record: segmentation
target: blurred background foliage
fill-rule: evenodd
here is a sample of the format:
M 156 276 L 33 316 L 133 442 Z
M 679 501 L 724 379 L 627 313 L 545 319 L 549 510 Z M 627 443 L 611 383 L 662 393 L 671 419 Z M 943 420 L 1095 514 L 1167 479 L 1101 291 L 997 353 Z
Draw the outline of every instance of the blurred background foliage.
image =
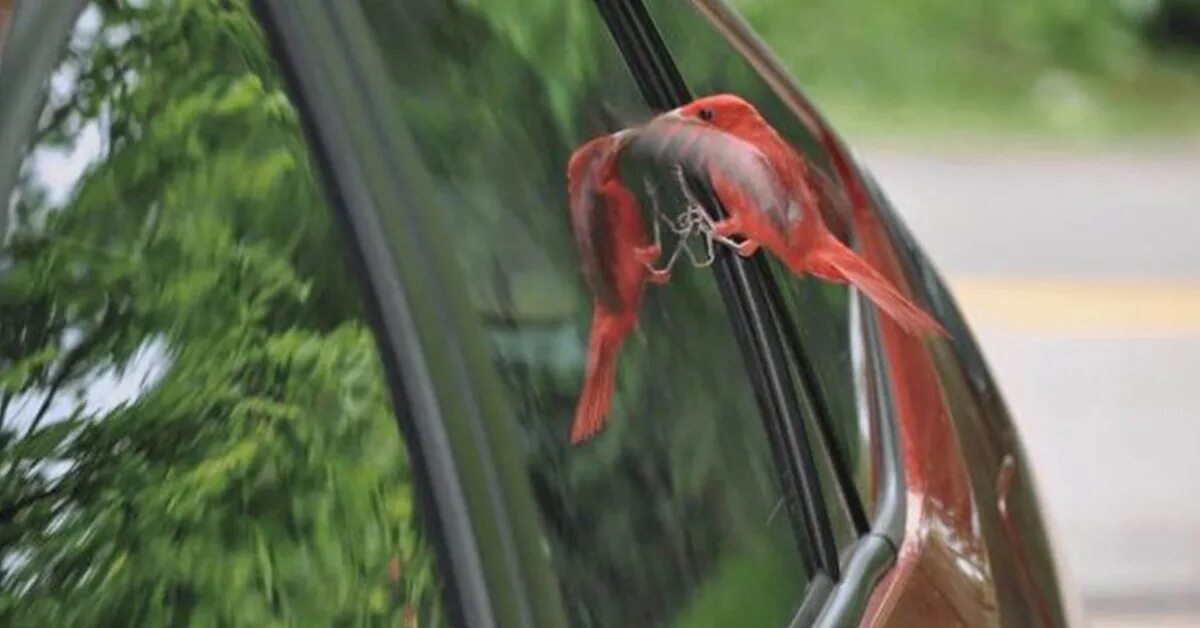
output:
M 1030 133 L 1065 139 L 1112 139 L 1154 133 L 1200 130 L 1200 0 L 729 0 L 764 37 L 809 93 L 843 132 L 928 137 L 952 133 Z M 568 89 L 587 79 L 590 44 L 584 34 L 587 3 L 532 1 L 513 11 L 514 0 L 462 0 L 502 33 L 520 55 L 537 58 L 545 73 L 557 79 L 550 97 L 557 117 L 570 118 Z
M 1200 0 L 731 0 L 789 67 L 807 91 L 840 128 L 854 132 L 909 136 L 956 132 L 1024 132 L 1085 139 L 1200 128 Z

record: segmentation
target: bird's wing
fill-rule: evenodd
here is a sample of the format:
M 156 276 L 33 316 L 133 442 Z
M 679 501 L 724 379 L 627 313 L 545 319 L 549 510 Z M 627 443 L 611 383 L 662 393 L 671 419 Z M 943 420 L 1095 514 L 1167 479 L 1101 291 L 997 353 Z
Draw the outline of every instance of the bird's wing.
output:
M 609 310 L 620 310 L 621 304 L 615 282 L 614 258 L 616 239 L 614 219 L 608 198 L 602 192 L 597 184 L 595 172 L 608 159 L 615 159 L 616 155 L 610 151 L 611 141 L 605 141 L 607 136 L 590 141 L 575 151 L 568 162 L 568 198 L 573 236 L 580 254 L 582 270 L 586 281 L 595 298 Z
M 788 223 L 789 199 L 786 191 L 776 176 L 766 155 L 753 144 L 734 135 L 690 118 L 660 117 L 637 129 L 631 143 L 633 152 L 661 160 L 682 165 L 688 172 L 704 178 L 715 172 L 724 180 L 737 186 L 754 204 L 756 208 L 766 213 L 782 228 Z
M 807 173 L 818 200 L 818 208 L 826 225 L 843 241 L 851 241 L 851 203 L 845 190 L 833 177 L 814 165 L 810 164 Z

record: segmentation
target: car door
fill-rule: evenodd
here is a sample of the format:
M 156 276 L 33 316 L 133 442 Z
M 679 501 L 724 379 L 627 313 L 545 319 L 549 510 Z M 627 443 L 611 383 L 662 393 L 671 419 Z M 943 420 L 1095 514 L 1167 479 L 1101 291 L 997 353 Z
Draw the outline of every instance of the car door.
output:
M 377 291 L 419 291 L 404 307 L 433 310 L 412 320 L 425 323 L 405 345 L 412 361 L 449 360 L 459 365 L 429 379 L 448 379 L 440 425 L 450 426 L 446 458 L 464 491 L 486 494 L 467 506 L 471 526 L 499 535 L 486 543 L 463 533 L 458 564 L 480 564 L 478 621 L 651 625 L 700 617 L 775 623 L 842 622 L 860 614 L 877 576 L 891 562 L 891 543 L 872 531 L 864 503 L 889 514 L 879 520 L 893 529 L 902 501 L 895 467 L 891 441 L 876 427 L 863 439 L 843 421 L 874 423 L 887 414 L 870 325 L 845 296 L 813 325 L 845 326 L 837 373 L 819 381 L 788 307 L 763 259 L 742 261 L 720 252 L 714 271 L 682 268 L 667 288 L 649 293 L 638 331 L 626 347 L 611 426 L 593 442 L 572 449 L 565 439 L 582 372 L 589 305 L 568 227 L 562 171 L 572 148 L 620 120 L 684 102 L 690 95 L 644 8 L 629 2 L 571 5 L 555 20 L 526 20 L 504 3 L 470 7 L 430 1 L 397 5 L 368 2 L 339 7 L 267 2 L 263 6 L 330 164 L 335 189 L 364 188 L 348 198 L 364 203 L 348 209 L 360 248 L 388 252 L 375 262 L 407 277 Z M 753 593 L 762 603 L 735 604 Z
M 570 149 L 618 120 L 681 104 L 692 95 L 675 60 L 694 24 L 670 33 L 671 17 L 630 2 L 582 3 L 530 30 L 515 6 L 417 2 L 406 3 L 264 3 L 258 8 L 284 74 L 278 75 L 244 5 L 219 3 L 69 6 L 17 42 L 45 62 L 0 71 L 5 129 L 0 187 L 16 222 L 5 229 L 9 294 L 13 329 L 34 329 L 37 298 L 66 313 L 49 345 L 22 334 L 4 364 L 14 400 L 42 399 L 4 448 L 19 461 L 6 475 L 5 528 L 22 541 L 5 546 L 11 617 L 57 623 L 99 623 L 127 612 L 151 622 L 213 616 L 238 624 L 274 616 L 309 621 L 351 616 L 366 622 L 449 620 L 460 625 L 796 624 L 853 622 L 893 554 L 890 538 L 903 503 L 872 312 L 845 292 L 792 282 L 761 258 L 745 262 L 721 251 L 713 270 L 681 266 L 669 286 L 649 293 L 639 329 L 624 349 L 611 426 L 593 442 L 575 449 L 564 438 L 582 373 L 589 303 L 567 229 L 562 173 Z M 76 388 L 133 386 L 137 393 L 72 414 L 53 403 L 57 372 Z M 160 525 L 121 537 L 120 528 L 63 527 L 88 507 Z M 196 425 L 192 414 L 162 423 L 148 409 L 192 408 L 208 411 L 219 440 L 179 439 Z M 104 466 L 60 473 L 122 433 L 147 434 Z M 109 264 L 145 238 L 159 246 L 161 232 L 179 254 L 125 266 Z M 177 517 L 179 510 L 235 532 L 238 541 L 219 546 Z M 151 478 L 222 481 L 231 470 L 244 474 L 236 496 L 183 482 L 156 487 Z M 135 57 L 133 75 L 114 72 L 123 55 L 149 43 L 202 53 Z M 115 273 L 90 294 L 61 267 Z M 110 346 L 108 327 L 144 311 L 133 334 Z M 96 371 L 63 364 L 72 351 L 117 377 L 95 385 Z M 264 432 L 237 432 L 238 422 L 266 416 L 280 424 Z M 104 150 L 65 161 L 56 154 L 94 140 Z M 233 394 L 218 386 L 184 394 L 188 381 L 240 382 Z M 260 316 L 244 337 L 234 333 L 242 310 Z M 266 398 L 243 387 L 257 376 L 276 387 Z M 82 93 L 105 109 L 63 109 Z M 257 511 L 265 487 L 286 508 Z M 175 86 L 151 98 L 139 77 Z M 92 329 L 99 340 L 78 351 L 77 334 Z M 101 580 L 89 598 L 67 585 Z M 71 81 L 84 68 L 111 83 Z M 230 282 L 242 292 L 194 297 Z M 388 432 L 393 409 L 405 439 Z M 312 154 L 300 139 L 301 121 L 309 131 Z M 346 421 L 358 426 L 349 434 L 330 430 Z M 174 549 L 180 568 L 164 572 Z M 158 289 L 171 298 L 148 305 Z

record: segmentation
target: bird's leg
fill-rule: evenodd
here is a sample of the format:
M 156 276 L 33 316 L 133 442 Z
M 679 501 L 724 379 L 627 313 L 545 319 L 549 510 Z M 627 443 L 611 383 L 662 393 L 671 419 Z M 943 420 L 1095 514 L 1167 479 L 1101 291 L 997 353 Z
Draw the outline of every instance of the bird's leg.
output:
M 692 191 L 681 165 L 676 164 L 673 169 L 673 173 L 688 203 L 687 213 L 693 216 L 693 220 L 698 220 L 702 225 L 700 230 L 704 232 L 710 243 L 714 240 L 732 248 L 742 257 L 748 257 L 754 254 L 760 246 L 758 242 L 751 240 L 745 240 L 741 243 L 732 240 L 730 236 L 741 234 L 742 226 L 739 217 L 732 217 L 719 221 L 714 221 L 705 210 Z
M 676 235 L 683 236 L 689 235 L 696 228 L 694 219 L 690 215 L 692 211 L 691 205 L 673 222 L 661 211 L 657 191 L 657 186 L 649 177 L 645 177 L 644 182 L 647 194 L 651 201 L 652 209 L 656 219 L 655 226 L 655 243 L 661 245 L 659 227 L 657 220 L 664 222 Z
M 689 205 L 679 219 L 680 224 L 686 227 L 689 237 L 692 232 L 697 232 L 702 235 L 705 249 L 705 257 L 700 260 L 690 245 L 690 238 L 687 244 L 685 251 L 694 267 L 703 268 L 710 266 L 715 259 L 715 253 L 709 227 L 711 220 L 703 209 L 694 205 Z
M 690 260 L 695 261 L 695 256 L 690 247 L 690 237 L 692 233 L 696 228 L 694 224 L 689 222 L 682 230 L 678 231 L 680 237 L 679 238 L 665 269 L 666 271 L 670 271 L 678 259 L 681 253 L 686 254 Z
M 711 266 L 715 260 L 714 239 L 704 232 L 705 258 L 699 261 L 689 245 L 686 250 L 688 256 L 694 267 L 701 268 L 705 268 Z
M 718 242 L 732 249 L 739 255 L 747 258 L 757 252 L 761 245 L 757 241 L 745 239 L 741 242 L 734 241 L 730 235 L 740 235 L 741 225 L 739 218 L 729 218 L 719 221 L 714 221 L 704 210 L 697 206 L 689 206 L 688 213 L 689 219 L 706 238 L 709 252 L 708 258 L 704 264 L 697 264 L 704 267 L 711 264 L 715 255 L 712 250 L 712 242 Z M 696 259 L 692 257 L 694 264 Z
M 715 236 L 727 238 L 736 235 L 740 235 L 743 227 L 742 226 L 740 217 L 735 216 L 711 223 L 712 232 Z
M 746 258 L 751 256 L 756 253 L 761 246 L 761 244 L 757 241 L 749 239 L 746 239 L 741 242 L 735 243 L 726 242 L 739 256 Z
M 733 217 L 715 222 L 695 196 L 687 180 L 682 165 L 676 164 L 673 169 L 674 175 L 688 204 L 688 212 L 703 222 L 708 233 L 718 237 L 718 241 L 740 233 L 742 226 L 739 218 Z
M 639 262 L 643 264 L 649 272 L 649 280 L 655 283 L 665 283 L 670 276 L 670 266 L 660 269 L 656 269 L 653 264 L 658 260 L 662 253 L 661 236 L 658 219 L 661 215 L 657 193 L 657 187 L 649 177 L 643 177 L 644 185 L 647 195 L 650 199 L 654 217 L 653 224 L 654 237 L 652 246 L 635 248 L 635 255 Z
M 680 253 L 680 247 L 685 243 L 682 239 L 676 244 L 675 248 L 665 266 L 655 269 L 654 264 L 662 255 L 661 233 L 659 221 L 664 220 L 675 231 L 669 220 L 661 213 L 657 191 L 657 187 L 649 177 L 644 177 L 644 186 L 652 206 L 653 219 L 654 242 L 652 246 L 635 248 L 635 254 L 639 262 L 645 266 L 649 274 L 648 281 L 655 284 L 662 285 L 669 281 L 672 269 Z
M 661 255 L 661 248 L 657 245 L 638 246 L 634 248 L 635 257 L 641 264 L 650 264 L 656 261 Z
M 673 174 L 687 203 L 689 211 L 694 208 L 703 212 L 703 206 L 695 196 L 686 178 L 682 164 L 675 164 L 672 169 Z
M 662 216 L 658 200 L 657 187 L 649 177 L 643 177 L 644 185 L 647 195 L 650 199 L 654 218 L 653 222 L 654 246 L 661 248 L 661 234 L 658 219 Z
M 651 283 L 657 285 L 664 285 L 669 282 L 671 275 L 671 271 L 668 269 L 651 269 L 646 279 Z
M 654 267 L 654 263 L 661 257 L 661 249 L 656 243 L 654 245 L 635 247 L 634 252 L 635 257 L 648 271 L 648 279 L 651 283 L 660 284 L 664 284 L 669 280 L 674 256 L 667 266 L 661 269 Z
M 677 261 L 682 247 L 682 240 L 676 246 L 664 269 L 651 273 L 650 282 L 658 284 L 665 284 L 670 277 L 673 267 Z
M 686 248 L 684 239 L 677 242 L 677 243 L 672 253 L 665 266 L 660 269 L 656 269 L 648 265 L 646 266 L 650 272 L 648 279 L 651 283 L 660 284 L 665 284 L 670 278 L 673 267 L 677 261 L 682 248 Z
M 680 235 L 689 235 L 698 228 L 697 213 L 703 214 L 703 210 L 692 194 L 686 182 L 682 168 L 677 164 L 673 169 L 673 173 L 684 196 L 686 204 L 684 210 L 677 218 L 673 230 Z
M 661 214 L 657 217 L 674 233 L 679 236 L 689 235 L 694 229 L 692 222 L 686 213 L 680 215 L 677 219 L 677 221 L 673 221 L 664 214 Z
M 680 224 L 686 223 L 688 229 L 701 232 L 704 237 L 705 250 L 706 254 L 704 260 L 699 261 L 689 245 L 687 249 L 688 256 L 694 267 L 705 268 L 712 265 L 715 260 L 715 253 L 711 231 L 712 219 L 695 196 L 686 178 L 682 165 L 676 164 L 673 169 L 673 174 L 686 201 L 686 207 L 684 212 L 680 217 Z
M 740 242 L 736 241 L 729 237 L 715 232 L 709 234 L 710 239 L 726 246 L 731 249 L 741 257 L 746 258 L 755 254 L 762 245 L 757 241 L 750 239 L 744 239 Z
M 740 257 L 751 257 L 761 246 L 760 242 L 744 237 L 740 217 L 734 216 L 720 221 L 710 223 L 711 232 L 710 237 L 734 250 Z M 731 238 L 736 235 L 743 238 L 740 243 Z
M 695 267 L 708 267 L 715 261 L 714 242 L 719 242 L 731 248 L 741 257 L 750 257 L 761 247 L 757 241 L 746 239 L 741 242 L 734 241 L 730 236 L 741 235 L 742 226 L 739 218 L 733 217 L 718 221 L 714 221 L 694 194 L 686 178 L 682 165 L 676 164 L 673 169 L 673 173 L 687 204 L 685 211 L 678 219 L 679 224 L 676 233 L 682 234 L 695 229 L 705 236 L 706 256 L 701 262 L 688 245 L 685 251 Z

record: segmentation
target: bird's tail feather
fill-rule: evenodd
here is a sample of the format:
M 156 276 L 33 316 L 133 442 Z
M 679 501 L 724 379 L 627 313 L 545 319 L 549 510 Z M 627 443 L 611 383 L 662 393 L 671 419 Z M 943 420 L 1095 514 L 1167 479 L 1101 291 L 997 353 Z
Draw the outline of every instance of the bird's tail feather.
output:
M 819 248 L 810 253 L 808 268 L 812 274 L 828 280 L 849 282 L 863 292 L 875 305 L 909 333 L 918 336 L 927 333 L 948 336 L 943 327 L 926 312 L 903 295 L 883 276 L 865 260 L 828 232 Z
M 625 335 L 609 318 L 597 312 L 592 324 L 587 355 L 587 365 L 583 389 L 580 396 L 570 434 L 570 443 L 578 445 L 595 435 L 604 428 L 611 406 L 618 354 Z

